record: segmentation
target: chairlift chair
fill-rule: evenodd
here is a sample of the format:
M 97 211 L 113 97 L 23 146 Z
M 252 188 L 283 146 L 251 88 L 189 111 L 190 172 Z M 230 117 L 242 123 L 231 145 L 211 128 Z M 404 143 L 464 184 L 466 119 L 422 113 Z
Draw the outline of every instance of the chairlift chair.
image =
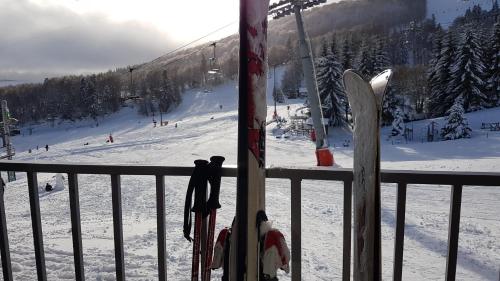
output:
M 220 67 L 219 67 L 216 55 L 216 48 L 217 42 L 214 42 L 208 46 L 213 46 L 213 57 L 209 58 L 210 65 L 210 69 L 208 72 L 208 74 L 212 77 L 211 81 L 212 80 L 216 78 L 221 75 Z

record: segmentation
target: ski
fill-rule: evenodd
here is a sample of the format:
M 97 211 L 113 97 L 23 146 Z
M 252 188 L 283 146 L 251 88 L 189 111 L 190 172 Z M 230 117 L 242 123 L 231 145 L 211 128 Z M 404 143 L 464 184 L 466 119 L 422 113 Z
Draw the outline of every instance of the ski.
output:
M 383 100 L 388 83 L 392 75 L 392 70 L 387 70 L 374 77 L 370 82 L 365 81 L 362 76 L 352 70 L 347 70 L 343 75 L 344 84 L 354 119 L 354 130 L 353 134 L 354 144 L 353 184 L 354 204 L 354 280 L 372 280 L 377 281 L 381 280 L 381 246 L 380 211 L 380 123 Z
M 208 166 L 208 180 L 210 184 L 210 196 L 207 203 L 207 207 L 209 211 L 209 222 L 207 240 L 207 244 L 205 256 L 205 267 L 203 270 L 202 281 L 210 281 L 211 272 L 211 268 L 213 256 L 214 239 L 216 219 L 217 209 L 221 208 L 219 201 L 220 190 L 221 180 L 221 172 L 222 164 L 225 158 L 221 156 L 212 156 L 210 159 L 210 163 Z
M 255 223 L 257 211 L 265 209 L 265 132 L 267 108 L 266 103 L 267 67 L 267 23 L 269 4 L 269 0 L 240 0 L 240 23 L 239 27 L 240 43 L 239 96 L 238 133 L 238 160 L 236 222 L 231 241 L 230 280 L 242 280 L 251 281 L 258 280 L 258 235 Z

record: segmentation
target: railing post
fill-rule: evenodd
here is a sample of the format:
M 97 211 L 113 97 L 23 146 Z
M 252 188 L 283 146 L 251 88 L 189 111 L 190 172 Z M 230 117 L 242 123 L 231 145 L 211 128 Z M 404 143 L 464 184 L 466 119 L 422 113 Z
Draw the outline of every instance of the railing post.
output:
M 30 206 L 34 244 L 37 272 L 37 277 L 39 281 L 46 281 L 46 271 L 44 251 L 43 240 L 43 235 L 41 221 L 39 200 L 38 185 L 37 174 L 34 172 L 27 172 L 27 176 L 29 192 Z
M 405 217 L 406 199 L 406 193 L 407 187 L 406 183 L 398 183 L 397 192 L 397 197 L 396 220 L 396 225 L 394 250 L 393 281 L 401 281 L 402 279 L 403 256 L 404 244 Z
M 115 261 L 116 273 L 116 281 L 125 281 L 124 255 L 123 236 L 122 213 L 121 194 L 121 190 L 120 175 L 116 174 L 111 175 L 112 195 L 113 220 L 114 232 Z
M 3 181 L 4 180 L 0 179 L 2 181 L 0 184 L 0 247 L 2 264 L 2 268 L 4 279 L 4 281 L 13 281 L 11 263 L 9 246 L 7 226 L 5 213 L 4 196 L 4 188 Z
M 343 206 L 344 204 L 343 225 L 343 257 L 342 280 L 345 281 L 349 281 L 350 279 L 351 252 L 351 238 L 352 216 L 352 180 L 348 181 L 344 181 L 344 199 Z
M 291 178 L 291 247 L 292 277 L 291 281 L 302 281 L 301 274 L 301 178 Z
M 164 175 L 156 175 L 156 188 L 157 226 L 158 252 L 158 271 L 159 281 L 166 281 L 167 279 L 166 249 L 166 237 L 165 214 L 165 200 L 164 179 Z
M 74 256 L 75 276 L 75 280 L 80 281 L 85 280 L 84 273 L 83 250 L 82 246 L 81 225 L 79 198 L 78 179 L 78 175 L 74 173 L 69 173 L 68 176 L 69 194 L 70 204 L 71 220 L 72 230 L 73 250 Z
M 456 270 L 458 247 L 459 234 L 460 222 L 461 202 L 462 194 L 462 185 L 453 185 L 451 189 L 450 210 L 449 220 L 448 241 L 448 250 L 446 270 L 446 281 L 454 281 L 456 277 Z

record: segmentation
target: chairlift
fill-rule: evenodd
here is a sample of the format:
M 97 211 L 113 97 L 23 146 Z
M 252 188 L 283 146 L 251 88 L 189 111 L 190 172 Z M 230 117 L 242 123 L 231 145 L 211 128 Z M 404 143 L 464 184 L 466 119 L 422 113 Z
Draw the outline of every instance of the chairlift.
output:
M 214 42 L 208 46 L 213 46 L 213 57 L 209 58 L 210 64 L 210 69 L 208 72 L 208 74 L 213 75 L 218 75 L 221 73 L 220 68 L 218 65 L 216 54 L 216 48 L 217 42 Z

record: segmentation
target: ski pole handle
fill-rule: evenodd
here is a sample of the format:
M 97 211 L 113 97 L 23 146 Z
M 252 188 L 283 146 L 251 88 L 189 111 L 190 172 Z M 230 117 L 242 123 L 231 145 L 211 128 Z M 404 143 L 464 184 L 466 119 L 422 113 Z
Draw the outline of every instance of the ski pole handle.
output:
M 219 200 L 221 180 L 221 173 L 222 163 L 224 162 L 225 158 L 221 156 L 212 156 L 210 159 L 211 161 L 209 165 L 209 174 L 208 178 L 211 186 L 210 195 L 207 204 L 208 209 L 217 209 L 221 208 Z

